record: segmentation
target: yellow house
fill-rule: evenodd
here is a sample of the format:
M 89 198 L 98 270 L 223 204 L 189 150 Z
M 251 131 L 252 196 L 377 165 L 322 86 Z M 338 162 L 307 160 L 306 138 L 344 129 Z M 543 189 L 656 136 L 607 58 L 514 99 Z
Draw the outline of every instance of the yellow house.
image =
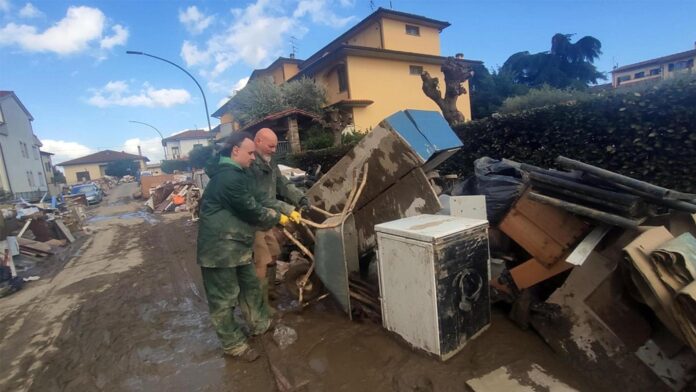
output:
M 677 75 L 694 73 L 694 63 L 696 59 L 696 42 L 693 50 L 686 51 L 632 64 L 619 67 L 612 70 L 612 85 L 615 89 L 620 86 L 625 86 L 647 81 L 652 81 L 668 79 Z
M 363 132 L 369 131 L 382 120 L 395 112 L 405 109 L 439 110 L 438 106 L 422 92 L 421 72 L 425 71 L 440 79 L 440 84 L 444 90 L 444 76 L 439 68 L 446 58 L 440 55 L 440 34 L 450 23 L 416 15 L 380 8 L 332 41 L 304 61 L 292 58 L 279 58 L 266 68 L 254 71 L 249 80 L 266 77 L 279 84 L 305 77 L 311 78 L 325 86 L 328 100 L 327 106 L 337 108 L 352 118 L 354 129 Z M 238 127 L 225 105 L 212 115 L 221 121 L 220 129 L 236 130 Z M 457 105 L 467 120 L 471 119 L 470 96 L 465 94 L 459 97 Z M 459 61 L 474 64 L 479 61 L 465 60 L 458 54 Z
M 145 164 L 149 159 L 143 156 L 109 150 L 104 150 L 96 153 L 61 163 L 56 166 L 64 167 L 64 174 L 68 185 L 91 181 L 106 176 L 105 170 L 109 163 L 125 160 L 131 160 L 139 162 L 140 170 L 145 170 Z

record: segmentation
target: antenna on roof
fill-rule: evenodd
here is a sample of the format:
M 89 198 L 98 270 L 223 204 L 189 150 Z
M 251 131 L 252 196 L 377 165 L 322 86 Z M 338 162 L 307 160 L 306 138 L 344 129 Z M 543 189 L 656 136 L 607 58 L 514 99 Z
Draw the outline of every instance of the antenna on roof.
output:
M 390 9 L 393 9 L 392 1 L 390 0 L 389 3 Z
M 291 49 L 290 58 L 296 58 L 296 54 L 298 49 L 297 43 L 297 39 L 295 36 L 291 36 L 290 39 L 290 43 Z
M 369 5 L 372 11 L 374 11 L 375 7 L 375 4 L 373 0 L 370 0 L 369 3 Z

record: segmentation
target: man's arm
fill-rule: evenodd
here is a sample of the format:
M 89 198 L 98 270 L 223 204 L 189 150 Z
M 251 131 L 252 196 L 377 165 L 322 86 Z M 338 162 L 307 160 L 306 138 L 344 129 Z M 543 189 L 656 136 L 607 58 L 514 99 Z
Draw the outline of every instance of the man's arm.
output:
M 235 211 L 238 217 L 248 223 L 266 229 L 270 228 L 279 223 L 280 217 L 280 213 L 274 209 L 266 207 L 261 203 L 257 201 L 248 184 L 244 179 L 239 176 L 235 176 L 233 181 L 226 183 L 224 187 L 224 197 L 225 207 Z

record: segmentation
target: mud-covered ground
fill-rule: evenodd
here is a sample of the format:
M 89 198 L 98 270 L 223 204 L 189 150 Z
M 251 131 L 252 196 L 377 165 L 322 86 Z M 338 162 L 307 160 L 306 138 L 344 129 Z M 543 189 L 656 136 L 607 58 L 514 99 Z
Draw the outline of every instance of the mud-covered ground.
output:
M 138 212 L 142 203 L 128 199 L 136 186 L 129 184 L 116 187 L 102 205 L 92 211 L 95 217 L 90 223 L 96 230 L 81 244 L 74 244 L 74 256 L 53 276 L 28 284 L 25 289 L 0 301 L 0 390 L 75 391 L 275 391 L 277 376 L 304 391 L 465 391 L 465 380 L 483 375 L 501 366 L 523 359 L 538 363 L 557 378 L 580 390 L 594 390 L 532 332 L 523 331 L 508 321 L 501 311 L 494 311 L 491 327 L 446 364 L 415 351 L 376 324 L 369 322 L 352 322 L 328 299 L 297 312 L 281 314 L 281 322 L 296 329 L 299 341 L 281 351 L 269 336 L 253 341 L 264 355 L 254 363 L 241 363 L 223 356 L 209 321 L 206 302 L 194 256 L 196 227 L 185 214 L 153 216 Z

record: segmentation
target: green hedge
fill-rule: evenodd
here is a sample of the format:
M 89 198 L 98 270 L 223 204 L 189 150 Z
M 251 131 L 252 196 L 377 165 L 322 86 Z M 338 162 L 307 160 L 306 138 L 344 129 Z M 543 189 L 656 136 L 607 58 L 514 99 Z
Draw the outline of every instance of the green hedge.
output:
M 507 158 L 544 167 L 554 167 L 554 160 L 559 154 L 658 185 L 690 192 L 696 191 L 696 78 L 686 78 L 661 83 L 638 91 L 623 92 L 619 90 L 590 100 L 570 105 L 557 105 L 473 121 L 455 129 L 465 147 L 440 167 L 441 172 L 468 175 L 473 171 L 473 161 L 480 157 Z
M 279 159 L 279 163 L 304 170 L 316 164 L 321 164 L 323 173 L 325 173 L 349 151 L 353 148 L 354 144 L 343 144 L 345 145 L 318 150 L 307 151 L 296 154 L 289 154 Z

